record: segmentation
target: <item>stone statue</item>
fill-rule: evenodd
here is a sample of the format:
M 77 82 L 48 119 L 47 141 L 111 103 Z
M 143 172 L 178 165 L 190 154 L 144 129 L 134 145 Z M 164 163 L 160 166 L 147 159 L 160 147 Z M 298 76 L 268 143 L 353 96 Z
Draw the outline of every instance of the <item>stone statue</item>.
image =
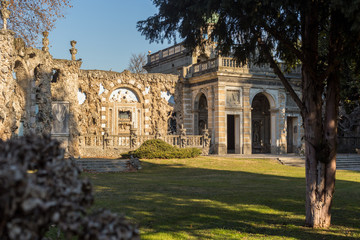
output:
M 204 145 L 205 147 L 209 147 L 210 145 L 210 137 L 209 132 L 206 126 L 206 124 L 204 130 L 203 128 L 203 133 Z
M 53 121 L 52 129 L 52 133 L 62 133 L 66 134 L 69 132 L 68 119 L 69 110 L 67 104 L 58 103 L 54 103 L 52 107 Z
M 6 0 L 1 0 L 1 10 L 0 10 L 2 21 L 3 19 L 3 30 L 6 30 L 7 28 L 7 19 L 9 19 L 10 15 L 11 12 L 7 9 L 9 5 L 9 2 Z
M 73 39 L 70 43 L 72 47 L 69 51 L 70 51 L 71 55 L 72 55 L 71 60 L 74 61 L 76 60 L 77 48 L 76 50 L 75 46 L 77 42 L 74 40 Z
M 157 139 L 161 139 L 162 136 L 160 131 L 158 127 L 155 127 L 155 131 L 154 138 Z
M 181 148 L 185 148 L 187 144 L 186 130 L 183 125 L 182 123 L 180 131 L 180 146 Z
M 137 137 L 138 138 L 136 133 L 136 129 L 131 126 L 130 131 L 131 146 L 129 147 L 134 148 L 137 146 L 137 139 L 138 141 Z
M 49 33 L 46 31 L 45 31 L 41 34 L 43 34 L 43 38 L 42 42 L 43 44 L 42 51 L 47 52 L 49 51 L 48 44 L 49 46 L 49 41 L 48 37 Z

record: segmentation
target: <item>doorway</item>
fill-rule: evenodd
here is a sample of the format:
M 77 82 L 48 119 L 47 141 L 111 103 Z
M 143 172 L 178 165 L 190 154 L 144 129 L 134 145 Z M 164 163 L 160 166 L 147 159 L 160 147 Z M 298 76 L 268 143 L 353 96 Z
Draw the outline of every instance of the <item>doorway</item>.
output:
M 267 98 L 264 94 L 260 93 L 254 97 L 252 104 L 252 110 L 251 114 L 252 120 L 252 153 L 270 153 L 271 149 L 270 136 L 271 136 L 270 129 L 270 104 Z
M 198 135 L 202 135 L 205 128 L 208 128 L 208 106 L 206 96 L 203 94 L 200 95 L 198 106 L 198 118 L 197 129 L 197 133 Z
M 235 116 L 233 115 L 227 115 L 227 153 L 235 153 Z
M 294 153 L 295 151 L 294 136 L 296 133 L 296 129 L 298 129 L 293 126 L 295 126 L 294 123 L 296 119 L 295 117 L 287 117 L 287 153 Z

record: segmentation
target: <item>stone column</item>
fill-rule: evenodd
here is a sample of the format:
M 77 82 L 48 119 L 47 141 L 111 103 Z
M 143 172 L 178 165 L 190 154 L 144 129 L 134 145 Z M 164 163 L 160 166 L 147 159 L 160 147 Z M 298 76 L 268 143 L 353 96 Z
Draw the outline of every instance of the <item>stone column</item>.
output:
M 284 91 L 279 91 L 279 104 L 278 123 L 278 129 L 279 139 L 278 154 L 286 154 L 287 152 L 287 140 L 286 136 L 287 132 L 286 119 L 286 95 Z
M 251 128 L 251 114 L 252 108 L 251 110 L 250 95 L 250 88 L 248 87 L 244 87 L 243 90 L 243 154 L 252 154 L 252 147 Z
M 225 86 L 219 84 L 215 88 L 215 103 L 216 101 L 215 108 L 215 125 L 214 123 L 215 129 L 215 137 L 214 150 L 215 154 L 226 154 L 227 152 L 226 133 L 227 135 L 226 128 L 226 114 L 225 110 L 226 102 L 226 93 Z
M 208 96 L 208 122 L 207 127 L 212 136 L 214 135 L 214 131 L 213 133 L 214 127 L 214 123 L 215 117 L 214 113 L 215 107 L 215 96 L 214 85 L 213 85 L 209 87 Z
M 279 109 L 278 109 L 275 108 L 270 110 L 270 120 L 271 144 L 271 153 L 274 154 L 278 154 L 279 149 L 278 146 L 278 136 L 279 134 L 277 128 L 278 130 L 278 123 Z
M 184 128 L 188 130 L 188 134 L 195 134 L 192 131 L 194 127 L 194 123 L 192 109 L 193 109 L 192 102 L 191 93 L 191 89 L 185 86 L 183 88 L 183 95 L 182 93 L 183 99 L 183 122 Z

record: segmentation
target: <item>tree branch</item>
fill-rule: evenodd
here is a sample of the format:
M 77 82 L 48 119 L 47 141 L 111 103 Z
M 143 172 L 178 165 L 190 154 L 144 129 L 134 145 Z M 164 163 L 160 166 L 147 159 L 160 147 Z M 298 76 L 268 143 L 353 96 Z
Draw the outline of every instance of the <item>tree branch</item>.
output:
M 294 53 L 298 59 L 302 62 L 304 62 L 304 58 L 302 53 L 299 49 L 295 48 L 295 46 L 289 41 L 284 37 L 284 35 L 275 30 L 276 29 L 271 28 L 265 24 L 263 26 L 266 31 L 273 36 L 287 47 L 290 51 Z
M 279 78 L 283 84 L 285 88 L 293 99 L 301 111 L 301 113 L 304 117 L 305 112 L 307 111 L 305 106 L 298 96 L 289 82 L 286 78 L 278 65 L 271 54 L 269 49 L 267 45 L 260 39 L 262 38 L 258 38 L 258 42 L 261 48 L 261 49 L 264 53 L 270 64 L 271 68 L 273 68 L 274 72 Z
M 298 49 L 289 41 L 280 33 L 274 29 L 264 24 L 263 26 L 264 30 L 274 37 L 285 46 L 292 52 L 293 52 L 298 59 L 303 63 L 301 64 L 307 64 L 307 63 L 304 58 L 304 56 L 301 50 Z M 311 71 L 311 75 L 315 77 L 317 77 L 317 73 L 316 72 L 313 68 L 312 66 L 309 66 L 308 70 Z

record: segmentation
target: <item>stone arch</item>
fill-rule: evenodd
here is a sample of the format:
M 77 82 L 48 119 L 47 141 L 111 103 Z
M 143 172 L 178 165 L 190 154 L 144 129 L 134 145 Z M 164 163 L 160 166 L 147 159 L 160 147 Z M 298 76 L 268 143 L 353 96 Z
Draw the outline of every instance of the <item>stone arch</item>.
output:
M 108 101 L 110 97 L 114 92 L 115 91 L 119 89 L 126 89 L 133 93 L 137 98 L 139 103 L 144 103 L 144 97 L 140 90 L 136 88 L 132 85 L 126 84 L 122 84 L 114 87 L 110 90 L 106 96 L 106 98 Z
M 200 89 L 196 94 L 193 99 L 193 110 L 195 110 L 196 111 L 200 109 L 198 109 L 200 97 L 203 95 L 205 96 L 208 101 L 208 92 L 204 89 Z
M 122 84 L 114 87 L 103 97 L 106 98 L 102 100 L 102 128 L 106 128 L 108 133 L 112 135 L 117 135 L 122 133 L 129 134 L 131 129 L 135 129 L 138 134 L 143 134 L 145 130 L 145 100 L 143 95 L 138 88 L 134 88 L 133 85 L 126 84 Z
M 252 153 L 270 153 L 271 149 L 271 112 L 270 114 L 271 104 L 268 97 L 264 92 L 258 92 L 253 98 L 251 104 L 252 109 L 251 114 L 252 144 Z
M 265 90 L 258 90 L 254 92 L 253 95 L 250 100 L 250 105 L 252 105 L 254 99 L 258 94 L 262 94 L 266 97 L 269 102 L 270 106 L 270 109 L 272 109 L 276 108 L 277 104 L 276 105 L 276 100 L 275 100 L 276 98 L 270 93 Z
M 208 99 L 205 92 L 203 91 L 199 91 L 195 98 L 194 105 L 194 133 L 200 135 L 201 135 L 204 128 L 208 128 L 208 108 L 209 102 L 208 104 Z

